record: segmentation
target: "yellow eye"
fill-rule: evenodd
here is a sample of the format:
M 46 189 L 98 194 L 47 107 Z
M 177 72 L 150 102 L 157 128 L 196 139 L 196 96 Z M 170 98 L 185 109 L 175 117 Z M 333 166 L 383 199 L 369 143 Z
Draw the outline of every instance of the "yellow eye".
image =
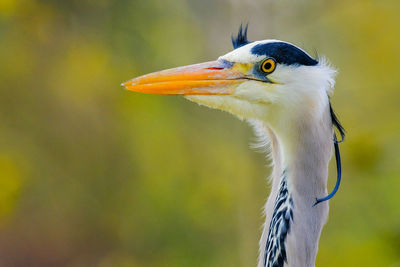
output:
M 266 73 L 270 73 L 274 71 L 276 66 L 276 63 L 274 59 L 270 58 L 266 59 L 261 65 L 261 70 Z

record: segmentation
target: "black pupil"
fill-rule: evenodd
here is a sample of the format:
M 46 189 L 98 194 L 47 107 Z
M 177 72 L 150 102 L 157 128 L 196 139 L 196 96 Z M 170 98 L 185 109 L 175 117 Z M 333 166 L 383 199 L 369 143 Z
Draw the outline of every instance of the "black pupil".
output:
M 270 70 L 272 66 L 273 65 L 269 62 L 268 62 L 264 64 L 264 69 L 266 70 Z

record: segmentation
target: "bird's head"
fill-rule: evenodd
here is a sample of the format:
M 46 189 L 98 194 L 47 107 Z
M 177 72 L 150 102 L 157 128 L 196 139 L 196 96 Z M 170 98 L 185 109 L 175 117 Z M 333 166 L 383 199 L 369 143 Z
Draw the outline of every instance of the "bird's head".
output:
M 206 106 L 227 111 L 245 119 L 256 119 L 270 122 L 279 121 L 286 117 L 320 115 L 320 110 L 329 104 L 328 95 L 334 83 L 334 78 L 335 71 L 328 66 L 324 60 L 317 61 L 303 50 L 292 44 L 277 40 L 268 40 L 249 42 L 247 38 L 247 28 L 240 27 L 237 37 L 232 37 L 234 50 L 213 61 L 165 70 L 145 75 L 128 81 L 122 84 L 129 90 L 145 93 L 177 95 L 181 95 L 190 100 Z

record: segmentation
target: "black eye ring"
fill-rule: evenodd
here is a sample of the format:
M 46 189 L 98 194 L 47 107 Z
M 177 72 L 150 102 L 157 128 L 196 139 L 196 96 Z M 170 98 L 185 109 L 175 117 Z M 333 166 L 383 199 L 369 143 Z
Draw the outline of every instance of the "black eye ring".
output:
M 268 58 L 262 62 L 261 67 L 261 71 L 268 74 L 273 72 L 275 70 L 276 64 L 275 60 L 272 58 Z

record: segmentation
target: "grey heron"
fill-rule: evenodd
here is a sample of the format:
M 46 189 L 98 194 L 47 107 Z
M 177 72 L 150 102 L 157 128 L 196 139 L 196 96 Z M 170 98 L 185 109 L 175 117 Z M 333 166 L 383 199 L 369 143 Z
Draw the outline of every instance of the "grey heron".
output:
M 334 126 L 344 138 L 344 131 L 331 107 L 330 100 L 333 90 L 336 72 L 324 58 L 315 59 L 302 49 L 290 43 L 277 40 L 247 41 L 247 26 L 243 29 L 241 25 L 238 35 L 232 38 L 234 50 L 213 61 L 156 72 L 132 79 L 122 84 L 129 90 L 144 93 L 182 95 L 189 100 L 211 108 L 227 111 L 249 122 L 254 128 L 256 134 L 264 145 L 269 145 L 273 168 L 271 176 L 272 188 L 265 207 L 265 222 L 260 243 L 258 267 L 287 266 L 306 267 L 315 266 L 319 240 L 322 229 L 327 220 L 329 208 L 327 200 L 337 191 L 340 179 L 340 158 Z M 333 192 L 326 197 L 318 198 L 327 195 L 328 165 L 332 155 L 334 146 L 338 171 L 338 182 Z

